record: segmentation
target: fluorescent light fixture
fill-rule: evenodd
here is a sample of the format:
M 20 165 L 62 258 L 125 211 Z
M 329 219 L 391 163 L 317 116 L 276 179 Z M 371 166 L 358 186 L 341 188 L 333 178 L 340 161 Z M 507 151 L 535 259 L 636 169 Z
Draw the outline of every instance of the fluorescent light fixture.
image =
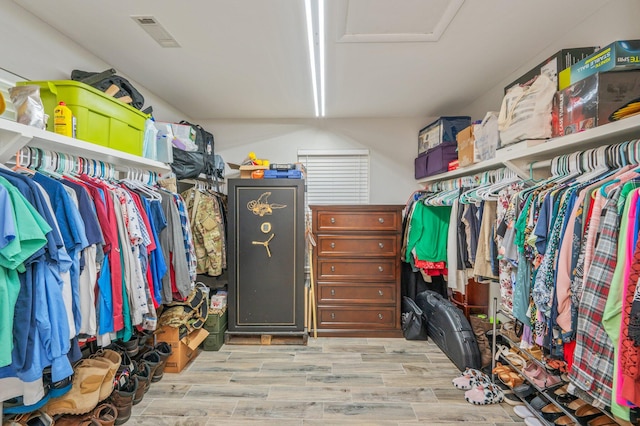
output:
M 315 113 L 316 117 L 325 117 L 325 83 L 324 60 L 324 0 L 305 0 L 305 9 L 307 29 L 309 55 Z M 317 25 L 317 31 L 313 30 Z M 313 8 L 317 6 L 317 10 Z
M 320 77 L 320 111 L 321 117 L 325 117 L 325 40 L 324 29 L 325 25 L 324 20 L 324 0 L 318 0 L 318 8 L 319 24 L 318 28 L 319 38 L 319 61 L 320 71 L 319 69 Z

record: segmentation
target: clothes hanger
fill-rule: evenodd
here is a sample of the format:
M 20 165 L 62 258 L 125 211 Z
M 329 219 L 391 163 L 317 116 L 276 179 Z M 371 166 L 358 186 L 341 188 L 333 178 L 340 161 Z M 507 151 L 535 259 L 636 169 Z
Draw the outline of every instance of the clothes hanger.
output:
M 16 153 L 16 163 L 12 171 L 18 172 L 22 172 L 29 175 L 33 175 L 35 173 L 33 169 L 29 168 L 32 160 L 32 153 L 31 148 L 25 147 Z M 27 156 L 26 163 L 23 163 L 25 154 Z

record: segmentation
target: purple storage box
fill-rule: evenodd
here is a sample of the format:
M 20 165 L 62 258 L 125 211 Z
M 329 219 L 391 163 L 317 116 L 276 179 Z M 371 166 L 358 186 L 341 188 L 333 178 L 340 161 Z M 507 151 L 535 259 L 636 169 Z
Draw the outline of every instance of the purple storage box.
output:
M 415 179 L 419 179 L 427 177 L 427 161 L 428 157 L 427 157 L 426 153 L 418 156 L 414 161 L 414 175 Z
M 457 143 L 445 143 L 431 149 L 425 154 L 417 157 L 414 162 L 414 175 L 416 179 L 418 179 L 446 172 L 448 171 L 448 166 L 451 161 L 458 159 L 457 147 Z

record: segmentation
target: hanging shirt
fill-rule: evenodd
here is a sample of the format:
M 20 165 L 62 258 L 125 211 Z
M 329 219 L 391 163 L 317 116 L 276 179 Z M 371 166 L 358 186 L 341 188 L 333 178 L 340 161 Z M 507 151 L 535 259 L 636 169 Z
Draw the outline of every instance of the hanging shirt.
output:
M 610 404 L 612 395 L 613 367 L 613 361 L 614 351 L 613 344 L 602 325 L 602 318 L 612 276 L 616 265 L 617 249 L 617 242 L 620 216 L 617 207 L 617 203 L 622 189 L 617 187 L 611 193 L 602 211 L 603 215 L 600 225 L 598 240 L 595 247 L 593 261 L 584 281 L 582 297 L 578 310 L 577 319 L 576 345 L 574 353 L 574 360 L 569 376 L 573 383 L 588 394 L 592 399 L 591 404 L 601 408 Z
M 43 219 L 32 209 L 25 198 L 17 191 L 12 190 L 11 195 L 6 186 L 0 185 L 0 211 L 2 215 L 0 222 L 0 234 L 2 238 L 0 242 L 0 368 L 9 365 L 12 360 L 14 317 L 15 306 L 20 290 L 20 280 L 18 276 L 18 270 L 25 271 L 24 263 L 27 259 L 40 251 L 47 241 L 45 234 L 51 230 Z

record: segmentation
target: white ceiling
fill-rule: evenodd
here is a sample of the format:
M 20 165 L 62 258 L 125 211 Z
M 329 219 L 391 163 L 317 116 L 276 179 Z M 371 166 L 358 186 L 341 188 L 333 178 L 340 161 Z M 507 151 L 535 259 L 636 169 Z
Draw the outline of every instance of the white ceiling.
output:
M 303 0 L 121 0 L 99 1 L 73 0 L 13 0 L 18 4 L 148 89 L 193 119 L 201 120 L 225 118 L 305 118 L 314 116 L 304 5 Z M 507 77 L 529 59 L 537 55 L 602 8 L 613 7 L 614 0 L 326 0 L 326 117 L 410 117 L 455 114 Z M 180 44 L 181 48 L 162 48 L 131 19 L 131 15 L 153 15 Z

